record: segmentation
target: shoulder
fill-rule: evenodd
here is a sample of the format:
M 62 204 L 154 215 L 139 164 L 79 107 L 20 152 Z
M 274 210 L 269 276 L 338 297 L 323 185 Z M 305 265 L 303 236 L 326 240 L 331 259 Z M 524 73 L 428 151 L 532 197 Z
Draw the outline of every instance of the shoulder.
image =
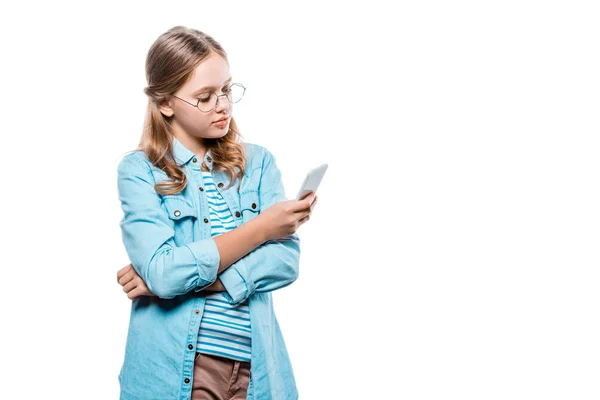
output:
M 265 147 L 255 143 L 243 142 L 244 149 L 246 156 L 246 169 L 250 171 L 259 168 L 263 167 L 266 159 L 272 156 L 271 152 Z
M 265 148 L 255 143 L 246 142 L 242 142 L 247 160 L 249 161 L 261 158 Z
M 146 154 L 141 150 L 135 150 L 128 153 L 122 157 L 118 164 L 117 169 L 119 175 L 129 175 L 133 174 L 140 175 L 138 174 L 150 175 L 152 167 L 151 163 Z
M 273 162 L 274 158 L 273 154 L 264 146 L 254 143 L 245 142 L 243 143 L 245 150 L 246 156 L 249 169 L 260 168 L 269 163 Z

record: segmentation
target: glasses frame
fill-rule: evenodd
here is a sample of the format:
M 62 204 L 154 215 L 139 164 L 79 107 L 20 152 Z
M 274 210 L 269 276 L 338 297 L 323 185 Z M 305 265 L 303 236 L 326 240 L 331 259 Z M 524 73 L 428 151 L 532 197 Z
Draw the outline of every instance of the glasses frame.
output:
M 242 96 L 239 100 L 234 103 L 229 97 L 229 93 L 224 93 L 219 95 L 215 93 L 217 92 L 211 91 L 211 97 L 214 93 L 217 97 L 214 105 L 213 108 L 207 111 L 204 111 L 199 108 L 199 104 L 201 100 L 202 99 L 198 99 L 198 101 L 194 106 L 194 104 L 183 99 L 173 94 L 172 96 L 177 98 L 196 108 L 201 112 L 206 113 L 212 112 L 217 106 L 218 104 L 219 98 L 225 96 L 227 100 L 230 104 L 234 104 L 240 101 L 243 97 L 245 93 L 246 88 L 243 84 L 235 82 L 237 83 L 231 83 L 230 88 L 237 84 L 239 86 L 243 88 Z

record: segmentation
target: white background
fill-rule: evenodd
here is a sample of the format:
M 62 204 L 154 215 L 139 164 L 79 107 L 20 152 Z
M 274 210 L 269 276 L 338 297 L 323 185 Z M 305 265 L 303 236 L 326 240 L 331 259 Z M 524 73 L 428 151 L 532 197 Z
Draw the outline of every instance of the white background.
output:
M 199 2 L 28 2 L 4 10 L 1 17 L 2 157 L 2 321 L 0 398 L 116 399 L 131 304 L 116 280 L 116 272 L 129 262 L 121 241 L 119 222 L 122 215 L 116 187 L 116 167 L 121 156 L 138 144 L 146 105 L 144 63 L 151 42 L 175 24 L 206 31 L 226 47 L 234 79 L 247 87 L 246 97 L 233 110 L 245 140 L 265 146 L 275 154 L 289 198 L 294 196 L 308 170 L 326 161 L 329 165 L 312 219 L 298 230 L 302 242 L 301 273 L 295 284 L 274 293 L 275 308 L 287 344 L 301 399 L 598 399 L 600 395 L 599 250 L 600 228 L 599 199 L 600 14 L 593 1 L 446 1 L 337 3 L 331 2 Z

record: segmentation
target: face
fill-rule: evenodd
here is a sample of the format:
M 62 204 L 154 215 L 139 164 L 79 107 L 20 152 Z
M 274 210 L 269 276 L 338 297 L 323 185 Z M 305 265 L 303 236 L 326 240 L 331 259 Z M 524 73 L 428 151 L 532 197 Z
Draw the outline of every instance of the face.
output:
M 212 91 L 218 95 L 223 94 L 228 89 L 232 82 L 228 64 L 220 55 L 213 53 L 210 57 L 201 62 L 190 79 L 181 87 L 174 94 L 185 101 L 172 97 L 167 104 L 160 107 L 161 112 L 166 116 L 171 117 L 171 123 L 175 136 L 184 139 L 187 135 L 200 140 L 206 138 L 215 139 L 225 136 L 228 131 L 232 113 L 232 104 L 223 96 L 219 97 L 217 106 L 210 112 L 201 112 L 198 108 L 194 107 L 200 99 L 199 106 L 209 108 L 214 106 L 214 97 L 210 106 L 207 101 Z M 227 119 L 224 125 L 214 123 L 225 116 Z

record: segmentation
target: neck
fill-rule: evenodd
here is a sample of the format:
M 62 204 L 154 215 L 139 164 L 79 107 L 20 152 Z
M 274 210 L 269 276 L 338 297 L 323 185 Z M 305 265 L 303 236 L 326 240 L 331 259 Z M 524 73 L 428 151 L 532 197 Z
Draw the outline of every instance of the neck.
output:
M 203 160 L 207 150 L 205 143 L 203 138 L 198 138 L 190 135 L 179 129 L 174 129 L 173 134 L 184 146 L 193 152 L 197 156 L 202 160 Z

